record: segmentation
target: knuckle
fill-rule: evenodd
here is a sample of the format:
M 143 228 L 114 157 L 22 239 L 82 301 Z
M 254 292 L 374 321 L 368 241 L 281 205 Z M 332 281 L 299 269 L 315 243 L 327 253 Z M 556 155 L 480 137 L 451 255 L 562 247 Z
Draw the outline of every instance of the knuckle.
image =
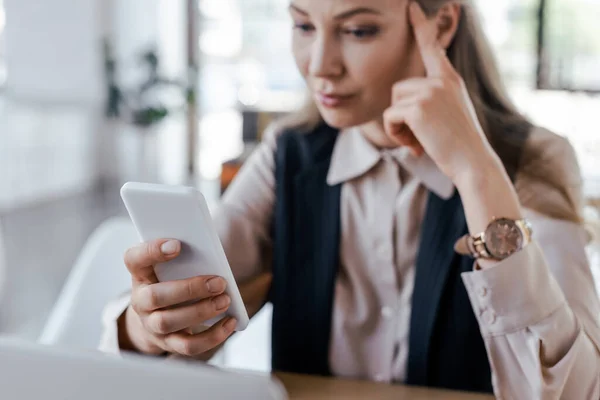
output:
M 189 299 L 193 299 L 197 297 L 200 285 L 199 283 L 200 279 L 196 278 L 191 278 L 193 279 L 188 279 L 186 282 L 185 288 L 186 294 Z
M 420 100 L 419 104 L 423 105 L 427 105 L 431 103 L 435 98 L 438 92 L 438 90 L 434 88 L 430 88 L 425 91 L 424 94 L 423 98 Z
M 422 121 L 425 116 L 425 111 L 422 105 L 418 104 L 414 106 L 413 106 L 408 113 L 409 117 L 410 120 L 415 121 Z
M 180 338 L 182 339 L 178 340 L 176 350 L 181 354 L 188 357 L 191 357 L 198 354 L 198 352 L 197 347 L 192 339 L 193 338 Z
M 412 118 L 416 120 L 420 120 L 423 119 L 424 115 L 424 108 L 419 105 L 412 107 L 411 111 L 410 112 Z
M 132 311 L 136 313 L 138 315 L 142 315 L 142 313 L 140 309 L 140 307 L 138 303 L 132 300 L 130 307 L 131 307 Z
M 134 312 L 135 312 L 139 315 L 140 315 L 144 312 L 143 301 L 140 300 L 140 294 L 139 290 L 136 290 L 132 292 L 131 303 L 130 305 Z
M 397 106 L 396 107 L 392 106 L 385 111 L 384 112 L 383 116 L 384 120 L 390 123 L 393 123 L 398 121 L 402 119 L 402 113 L 401 109 Z
M 153 310 L 157 309 L 161 307 L 159 294 L 152 285 L 145 287 L 141 289 L 140 294 L 142 304 L 144 304 L 147 309 Z
M 123 259 L 126 266 L 130 268 L 133 267 L 135 259 L 135 254 L 139 246 L 134 246 L 136 247 L 131 247 L 126 250 L 123 256 Z
M 227 339 L 227 334 L 225 330 L 221 328 L 222 329 L 216 329 L 215 332 L 214 337 L 214 341 L 211 343 L 213 348 L 217 346 Z
M 393 109 L 389 108 L 384 111 L 383 116 L 384 120 L 390 120 L 392 116 L 392 110 Z
M 169 329 L 170 327 L 168 321 L 165 317 L 164 313 L 160 312 L 154 312 L 148 316 L 147 320 L 148 328 L 153 332 L 159 334 L 165 334 L 169 333 Z
M 195 308 L 195 314 L 198 320 L 204 320 L 209 319 L 213 311 L 216 307 L 214 306 L 214 302 L 211 300 L 206 300 L 204 301 L 199 302 L 194 306 Z
M 160 249 L 158 244 L 156 243 L 146 243 L 144 248 L 146 255 L 150 261 L 161 261 L 163 257 Z
M 430 93 L 432 97 L 434 97 L 440 95 L 447 89 L 444 83 L 442 81 L 442 83 L 434 85 L 430 90 Z

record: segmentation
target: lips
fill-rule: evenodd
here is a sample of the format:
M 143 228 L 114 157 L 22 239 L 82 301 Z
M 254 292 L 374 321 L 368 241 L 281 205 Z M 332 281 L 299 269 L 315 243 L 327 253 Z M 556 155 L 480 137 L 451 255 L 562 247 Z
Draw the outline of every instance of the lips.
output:
M 316 93 L 316 94 L 317 99 L 320 103 L 326 107 L 337 107 L 341 106 L 353 97 L 355 95 L 331 94 L 320 92 Z

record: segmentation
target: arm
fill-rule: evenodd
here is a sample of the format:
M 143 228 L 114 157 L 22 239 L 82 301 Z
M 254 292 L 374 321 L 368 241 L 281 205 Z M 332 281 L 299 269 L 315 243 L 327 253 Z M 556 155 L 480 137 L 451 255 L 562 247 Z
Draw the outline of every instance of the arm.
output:
M 230 265 L 238 282 L 242 282 L 239 289 L 246 301 L 248 296 L 255 298 L 263 293 L 257 293 L 257 286 L 268 290 L 269 281 L 268 276 L 254 279 L 262 273 L 270 271 L 271 240 L 269 230 L 274 200 L 274 162 L 275 140 L 274 133 L 269 133 L 243 167 L 223 198 L 220 206 L 213 215 L 214 221 Z M 106 306 L 103 318 L 104 330 L 99 348 L 105 352 L 117 353 L 121 350 L 137 350 L 134 339 L 144 329 L 136 318 L 130 307 L 130 295 L 126 295 Z M 251 317 L 263 305 L 247 304 Z
M 596 399 L 600 397 L 600 306 L 585 251 L 587 234 L 581 223 L 577 222 L 581 196 L 581 181 L 574 153 L 566 141 L 556 139 L 553 146 L 545 147 L 546 160 L 529 160 L 527 169 L 545 168 L 548 180 L 555 179 L 551 184 L 524 176 L 516 181 L 517 191 L 502 178 L 502 170 L 491 171 L 485 181 L 475 172 L 469 172 L 470 180 L 466 179 L 457 185 L 463 198 L 472 233 L 479 233 L 492 217 L 513 212 L 516 206 L 525 206 L 519 213 L 531 220 L 534 231 L 534 242 L 522 251 L 501 262 L 487 261 L 481 264 L 481 270 L 464 274 L 463 278 L 486 345 L 494 377 L 495 394 L 500 398 L 561 399 Z
M 530 399 L 598 399 L 600 395 L 600 335 L 599 306 L 589 266 L 584 252 L 585 234 L 578 222 L 567 222 L 563 217 L 578 214 L 581 182 L 572 149 L 563 142 L 558 153 L 540 151 L 537 159 L 529 154 L 524 157 L 526 162 L 539 162 L 542 171 L 550 165 L 551 171 L 516 186 L 531 190 L 528 197 L 512 185 L 502 165 L 483 132 L 464 82 L 443 52 L 435 19 L 429 20 L 416 3 L 411 3 L 410 18 L 425 67 L 426 77 L 410 79 L 395 85 L 392 105 L 384 115 L 386 131 L 399 145 L 410 146 L 415 154 L 427 153 L 444 173 L 452 179 L 461 196 L 470 232 L 475 235 L 481 233 L 494 217 L 521 218 L 527 214 L 533 219 L 535 235 L 532 243 L 520 252 L 501 262 L 486 261 L 479 263 L 481 269 L 465 274 L 463 278 L 485 341 L 492 370 L 496 395 L 501 398 Z M 530 206 L 540 213 L 539 217 L 525 211 Z

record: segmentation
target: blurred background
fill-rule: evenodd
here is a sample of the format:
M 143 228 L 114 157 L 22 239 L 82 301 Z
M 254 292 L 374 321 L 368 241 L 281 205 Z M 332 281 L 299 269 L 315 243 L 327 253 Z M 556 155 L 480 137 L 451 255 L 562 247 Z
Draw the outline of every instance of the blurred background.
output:
M 288 0 L 0 0 L 0 332 L 32 340 L 38 339 L 91 233 L 107 219 L 126 215 L 117 190 L 128 180 L 198 185 L 213 205 L 272 119 L 295 109 L 302 101 L 303 83 L 295 68 L 290 51 L 291 24 L 287 12 Z M 600 0 L 476 0 L 514 102 L 535 122 L 569 138 L 577 151 L 584 176 L 590 224 L 597 223 L 600 204 L 600 134 L 597 123 L 600 106 Z M 265 365 L 247 348 L 236 365 L 260 369 Z M 255 333 L 266 348 L 267 321 Z M 600 252 L 589 247 L 594 266 L 600 264 Z

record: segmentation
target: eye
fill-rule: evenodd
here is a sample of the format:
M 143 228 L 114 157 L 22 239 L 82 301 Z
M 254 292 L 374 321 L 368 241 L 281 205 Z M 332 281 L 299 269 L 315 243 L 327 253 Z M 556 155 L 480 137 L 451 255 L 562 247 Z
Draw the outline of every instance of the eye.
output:
M 373 37 L 375 37 L 380 31 L 378 27 L 373 26 L 371 27 L 363 27 L 350 29 L 346 29 L 342 32 L 345 34 L 351 35 L 358 39 L 365 39 Z
M 316 29 L 315 28 L 312 24 L 306 23 L 297 23 L 295 24 L 294 25 L 294 29 L 298 31 L 303 34 L 308 34 L 314 31 Z

